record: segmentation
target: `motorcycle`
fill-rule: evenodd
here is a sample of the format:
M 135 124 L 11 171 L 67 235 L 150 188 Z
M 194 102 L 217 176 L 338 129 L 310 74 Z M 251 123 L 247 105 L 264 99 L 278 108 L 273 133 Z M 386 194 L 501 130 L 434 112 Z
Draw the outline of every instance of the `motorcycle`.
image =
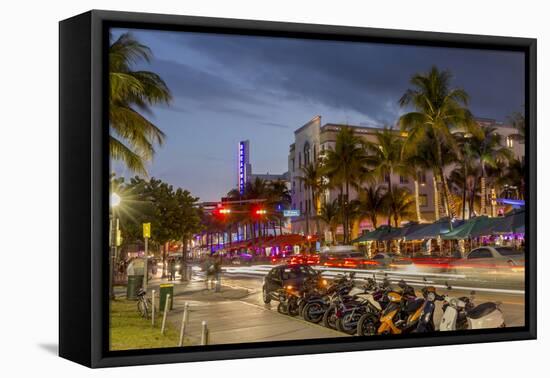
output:
M 304 319 L 305 320 L 312 323 L 320 323 L 325 313 L 333 301 L 340 296 L 347 295 L 353 287 L 353 280 L 354 274 L 350 273 L 349 275 L 340 275 L 322 292 L 311 293 L 303 302 L 304 306 L 301 314 Z
M 443 310 L 443 315 L 439 327 L 439 331 L 448 331 L 472 329 L 501 328 L 505 327 L 504 315 L 500 307 L 500 303 L 496 302 L 486 302 L 476 306 L 474 302 L 475 291 L 471 291 L 470 297 L 463 297 L 455 298 L 448 295 L 444 297 Z M 452 290 L 451 286 L 447 285 L 448 290 Z
M 351 335 L 356 333 L 359 320 L 364 314 L 369 313 L 378 316 L 387 303 L 386 292 L 386 288 L 383 284 L 378 286 L 374 278 L 369 278 L 359 293 L 352 290 L 349 294 L 353 299 L 341 302 L 336 312 L 336 328 L 340 331 Z
M 421 314 L 417 324 L 416 328 L 412 333 L 416 333 L 435 332 L 435 327 L 433 317 L 434 312 L 436 307 L 435 302 L 444 300 L 444 296 L 437 294 L 435 287 L 425 285 L 422 290 L 422 294 L 424 298 L 424 301 Z M 424 277 L 424 283 L 426 280 Z
M 285 315 L 296 316 L 300 314 L 303 309 L 305 299 L 312 293 L 322 289 L 322 287 L 326 285 L 326 280 L 321 279 L 321 271 L 318 274 L 305 280 L 301 287 L 296 287 L 292 285 L 288 285 L 283 288 L 278 290 L 279 304 L 277 307 L 277 312 Z
M 306 279 L 301 287 L 295 287 L 291 285 L 288 285 L 278 291 L 279 300 L 279 304 L 277 308 L 278 312 L 286 315 L 295 316 L 299 315 L 302 311 L 307 298 L 318 291 L 322 291 L 327 284 L 326 280 L 322 279 L 321 274 L 323 272 L 319 272 L 314 276 Z
M 390 334 L 396 334 L 409 333 L 415 330 L 417 326 L 423 310 L 425 299 L 417 297 L 413 288 L 405 283 L 402 279 L 398 284 L 399 290 L 388 290 L 386 295 L 388 299 L 388 304 L 382 311 L 378 317 L 374 314 L 370 313 L 364 314 L 359 320 L 357 328 L 359 335 Z

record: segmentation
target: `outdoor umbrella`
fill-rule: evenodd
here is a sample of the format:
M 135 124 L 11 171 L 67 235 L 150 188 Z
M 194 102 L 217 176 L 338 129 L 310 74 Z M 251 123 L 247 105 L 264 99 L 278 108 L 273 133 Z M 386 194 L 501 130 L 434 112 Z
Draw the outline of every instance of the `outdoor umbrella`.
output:
M 391 231 L 391 227 L 384 225 L 385 226 L 381 226 L 374 230 L 366 233 L 362 235 L 356 239 L 351 242 L 353 243 L 357 243 L 371 241 L 377 241 L 381 240 L 380 238 L 387 234 Z
M 465 223 L 449 232 L 441 235 L 442 238 L 448 240 L 464 239 L 473 238 L 486 235 L 489 235 L 493 233 L 493 228 L 495 224 L 495 218 L 489 218 L 486 216 L 477 216 L 479 217 L 472 218 L 466 221 Z
M 525 210 L 515 210 L 502 217 L 496 218 L 493 230 L 493 233 L 497 234 L 520 233 L 525 233 Z
M 405 235 L 407 240 L 414 240 L 433 239 L 437 237 L 450 231 L 449 222 L 449 218 L 442 218 L 437 221 L 433 223 L 429 224 L 422 224 L 415 228 Z M 461 225 L 463 223 L 460 221 L 452 221 L 453 229 Z
M 385 241 L 401 239 L 403 236 L 406 230 L 405 228 L 391 228 L 386 232 L 380 235 L 380 236 L 378 240 L 381 241 Z

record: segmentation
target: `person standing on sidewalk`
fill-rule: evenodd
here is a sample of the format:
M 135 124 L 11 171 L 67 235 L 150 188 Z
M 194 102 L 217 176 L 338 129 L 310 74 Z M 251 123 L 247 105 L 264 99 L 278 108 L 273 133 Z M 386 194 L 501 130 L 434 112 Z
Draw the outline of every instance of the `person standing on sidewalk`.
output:
M 170 281 L 175 280 L 176 269 L 176 265 L 175 258 L 174 260 L 173 258 L 169 260 L 169 279 L 172 280 Z
M 214 260 L 212 256 L 209 256 L 206 261 L 205 263 L 206 279 L 206 287 L 208 291 L 211 287 L 213 289 L 214 287 L 213 282 L 215 278 L 216 268 L 216 266 Z

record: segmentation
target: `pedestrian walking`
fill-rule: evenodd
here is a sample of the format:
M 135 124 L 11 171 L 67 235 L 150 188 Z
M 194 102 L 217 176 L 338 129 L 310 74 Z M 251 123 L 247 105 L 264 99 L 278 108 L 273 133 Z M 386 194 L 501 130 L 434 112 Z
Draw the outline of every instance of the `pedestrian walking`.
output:
M 214 288 L 214 283 L 216 271 L 216 267 L 214 259 L 212 257 L 208 257 L 205 264 L 206 278 L 206 288 L 209 289 Z
M 169 279 L 171 280 L 175 280 L 176 270 L 176 263 L 174 259 L 170 259 L 169 262 Z

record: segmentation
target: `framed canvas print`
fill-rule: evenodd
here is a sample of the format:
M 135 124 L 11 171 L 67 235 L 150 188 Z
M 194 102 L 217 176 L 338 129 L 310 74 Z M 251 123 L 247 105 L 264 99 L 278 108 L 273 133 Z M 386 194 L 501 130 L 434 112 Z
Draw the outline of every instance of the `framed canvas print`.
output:
M 532 39 L 101 11 L 92 11 L 60 22 L 60 356 L 88 366 L 99 367 L 531 339 L 536 337 L 536 40 Z

